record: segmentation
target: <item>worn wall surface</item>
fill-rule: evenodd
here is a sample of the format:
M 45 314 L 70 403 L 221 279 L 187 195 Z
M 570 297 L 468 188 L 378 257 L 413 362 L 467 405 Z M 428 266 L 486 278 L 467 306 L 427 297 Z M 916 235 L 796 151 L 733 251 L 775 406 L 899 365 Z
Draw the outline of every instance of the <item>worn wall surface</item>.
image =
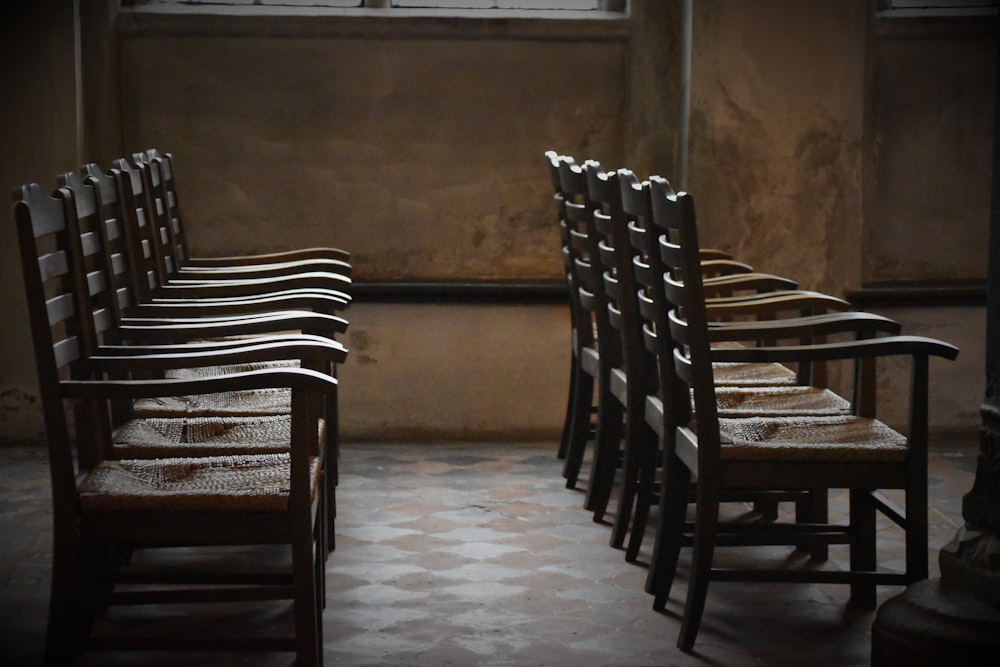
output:
M 756 3 L 724 0 L 694 4 L 689 192 L 695 195 L 704 244 L 724 248 L 759 268 L 797 278 L 802 285 L 834 292 L 857 281 L 860 260 L 862 151 L 866 2 L 834 0 L 804 3 L 791 0 Z
M 986 17 L 975 19 L 926 22 L 882 20 L 875 25 L 871 62 L 872 74 L 871 96 L 870 169 L 878 177 L 869 182 L 870 213 L 867 217 L 863 274 L 864 282 L 929 280 L 952 281 L 982 280 L 986 275 L 989 196 L 996 55 L 996 20 Z
M 697 204 L 703 243 L 726 249 L 760 269 L 796 278 L 802 287 L 843 295 L 883 279 L 905 283 L 962 278 L 984 283 L 993 88 L 996 32 L 977 25 L 985 19 L 877 19 L 866 0 L 740 2 L 736 0 L 694 3 L 689 184 Z M 959 361 L 932 366 L 931 423 L 940 428 L 974 428 L 985 385 L 982 342 L 985 333 L 981 309 L 920 304 L 900 308 L 868 301 L 867 308 L 902 321 L 906 332 L 938 337 L 961 346 Z M 906 406 L 898 389 L 908 381 L 907 370 L 892 362 L 880 370 L 884 416 L 895 425 L 905 424 Z
M 195 251 L 233 253 L 338 243 L 352 250 L 359 280 L 560 280 L 561 265 L 550 190 L 541 155 L 548 148 L 672 178 L 681 170 L 681 0 L 634 0 L 632 20 L 561 25 L 542 22 L 366 19 L 362 21 L 168 16 L 153 20 L 122 14 L 104 43 L 89 30 L 80 44 L 82 96 L 76 99 L 72 1 L 35 3 L 6 26 L 2 61 L 21 83 L 3 105 L 1 174 L 8 189 L 25 180 L 45 181 L 77 163 L 153 146 L 173 152 Z M 804 286 L 842 294 L 873 282 L 984 278 L 988 119 L 992 104 L 994 30 L 971 29 L 967 20 L 942 36 L 937 21 L 887 25 L 874 17 L 870 0 L 698 0 L 693 3 L 690 152 L 686 187 L 695 195 L 706 244 L 723 247 L 763 269 L 795 277 Z M 557 306 L 359 304 L 349 310 L 352 357 L 343 370 L 343 429 L 352 437 L 555 437 L 566 391 L 568 321 Z M 958 364 L 935 364 L 932 423 L 938 428 L 976 428 L 982 391 L 982 308 L 917 305 L 883 311 L 903 321 L 909 331 L 942 337 L 964 348 Z M 4 255 L 0 300 L 9 316 L 0 336 L 0 439 L 38 434 L 37 392 L 12 229 L 8 224 L 0 248 Z M 89 1 L 81 19 L 101 25 L 115 13 L 93 12 Z M 900 381 L 891 368 L 881 379 L 890 390 Z M 903 405 L 890 402 L 888 415 L 904 415 Z
M 307 245 L 339 245 L 351 250 L 358 280 L 559 279 L 562 267 L 542 152 L 549 149 L 597 157 L 616 165 L 621 159 L 627 49 L 624 40 L 565 40 L 496 32 L 475 40 L 466 37 L 461 26 L 434 22 L 415 38 L 362 38 L 336 21 L 322 23 L 323 31 L 304 40 L 254 24 L 235 34 L 202 36 L 197 21 L 166 34 L 126 33 L 123 42 L 124 143 L 129 146 L 155 146 L 174 153 L 192 232 L 192 243 L 201 253 L 250 252 Z M 378 25 L 362 25 L 359 29 L 378 30 Z
M 7 77 L 3 102 L 0 106 L 0 177 L 4 195 L 4 216 L 0 225 L 0 312 L 4 313 L 0 333 L 0 440 L 36 439 L 43 430 L 26 304 L 23 291 L 17 237 L 10 211 L 11 195 L 19 185 L 33 181 L 55 188 L 55 173 L 73 168 L 78 159 L 77 110 L 77 89 L 74 67 L 74 4 L 65 0 L 40 0 L 4 8 L 5 18 L 0 29 L 0 59 Z

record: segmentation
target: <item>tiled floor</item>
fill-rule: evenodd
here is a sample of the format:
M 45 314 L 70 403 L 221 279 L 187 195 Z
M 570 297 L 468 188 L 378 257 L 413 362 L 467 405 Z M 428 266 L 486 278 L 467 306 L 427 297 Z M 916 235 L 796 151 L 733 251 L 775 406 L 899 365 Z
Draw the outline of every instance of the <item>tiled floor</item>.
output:
M 713 584 L 695 653 L 687 655 L 674 649 L 684 585 L 683 571 L 666 614 L 655 613 L 643 588 L 649 549 L 644 549 L 639 564 L 626 563 L 621 552 L 608 547 L 609 526 L 595 523 L 581 507 L 583 492 L 565 489 L 552 443 L 358 444 L 343 447 L 337 549 L 328 562 L 328 604 L 323 618 L 326 664 L 363 665 L 867 665 L 872 612 L 848 608 L 843 587 L 776 584 Z M 0 665 L 38 665 L 43 641 L 49 569 L 49 520 L 47 468 L 40 448 L 0 447 Z M 934 445 L 930 474 L 932 575 L 936 573 L 937 551 L 954 536 L 961 519 L 961 498 L 974 480 L 976 442 L 947 441 Z M 165 655 L 90 655 L 81 664 L 204 665 L 288 665 L 289 656 Z M 134 623 L 160 624 L 174 632 L 192 632 L 207 626 L 252 628 L 287 618 L 287 611 L 234 614 L 222 605 L 207 622 L 163 617 L 163 609 L 152 609 Z M 734 558 L 785 558 L 784 551 L 758 555 L 740 551 Z M 882 553 L 891 560 L 899 553 L 899 543 L 886 539 Z M 882 600 L 899 591 L 888 587 L 879 593 Z M 826 566 L 836 567 L 842 558 L 838 553 Z M 843 509 L 835 497 L 832 510 Z

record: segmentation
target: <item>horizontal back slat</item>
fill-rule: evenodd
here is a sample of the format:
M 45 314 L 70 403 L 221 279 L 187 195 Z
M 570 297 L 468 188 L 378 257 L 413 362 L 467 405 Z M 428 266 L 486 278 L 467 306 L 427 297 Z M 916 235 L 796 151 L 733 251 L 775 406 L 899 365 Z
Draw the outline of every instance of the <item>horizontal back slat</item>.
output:
M 42 282 L 47 281 L 60 276 L 64 276 L 68 274 L 69 270 L 67 254 L 64 250 L 59 250 L 38 257 L 38 266 Z
M 68 320 L 76 316 L 75 300 L 71 294 L 62 294 L 46 300 L 46 310 L 50 324 L 54 325 Z
M 89 232 L 85 232 L 80 235 L 81 243 L 83 251 L 85 257 L 90 257 L 96 255 L 100 250 L 101 245 L 99 236 L 95 232 L 91 231 Z
M 57 368 L 62 367 L 81 358 L 80 347 L 79 341 L 75 335 L 56 342 L 53 346 L 53 352 Z
M 97 333 L 101 334 L 106 332 L 113 328 L 113 321 L 111 312 L 106 307 L 93 312 L 93 319 L 95 328 Z
M 107 284 L 103 272 L 99 271 L 92 271 L 87 274 L 87 282 L 89 293 L 92 296 L 105 292 L 107 289 Z

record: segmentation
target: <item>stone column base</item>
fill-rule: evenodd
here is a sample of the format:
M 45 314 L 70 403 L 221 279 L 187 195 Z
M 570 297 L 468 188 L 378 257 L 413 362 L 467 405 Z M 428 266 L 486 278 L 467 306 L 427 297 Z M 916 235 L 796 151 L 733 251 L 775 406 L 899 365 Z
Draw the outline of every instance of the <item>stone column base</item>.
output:
M 940 580 L 925 580 L 909 586 L 906 591 L 888 600 L 878 609 L 872 630 L 871 667 L 957 667 L 995 665 L 1000 658 L 1000 609 L 971 595 L 967 590 L 956 587 L 942 587 Z

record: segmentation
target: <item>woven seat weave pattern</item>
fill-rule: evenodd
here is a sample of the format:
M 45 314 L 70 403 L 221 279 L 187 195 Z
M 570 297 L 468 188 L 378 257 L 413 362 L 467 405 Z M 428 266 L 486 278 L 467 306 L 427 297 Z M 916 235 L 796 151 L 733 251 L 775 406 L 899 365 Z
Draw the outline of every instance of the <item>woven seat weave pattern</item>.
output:
M 120 458 L 150 458 L 180 456 L 208 456 L 220 454 L 260 453 L 273 453 L 287 451 L 291 430 L 291 415 L 279 415 L 275 416 L 211 417 L 179 417 L 134 419 L 124 424 L 116 433 L 113 440 L 116 456 Z
M 779 364 L 770 364 L 731 362 L 718 362 L 712 364 L 716 385 L 747 386 L 791 385 L 796 383 L 796 377 L 794 372 L 788 368 Z
M 227 415 L 231 416 L 276 415 L 286 414 L 290 411 L 291 393 L 289 389 L 257 389 L 259 390 L 227 392 L 207 395 L 190 395 L 171 397 L 145 398 L 135 401 L 133 409 L 136 417 L 145 418 L 175 416 Z
M 164 376 L 168 378 L 185 379 L 194 379 L 208 377 L 213 377 L 221 375 L 259 370 L 294 367 L 300 367 L 300 362 L 296 360 L 277 360 L 248 363 L 174 369 L 165 370 Z
M 258 389 L 243 391 L 228 392 L 206 395 L 191 395 L 171 397 L 146 398 L 135 401 L 133 408 L 135 416 L 141 418 L 200 416 L 214 415 L 227 416 L 258 416 L 287 414 L 290 410 L 291 392 L 287 389 Z M 273 361 L 166 370 L 165 377 L 173 379 L 194 379 L 255 370 L 300 366 L 299 361 Z
M 722 457 L 726 460 L 820 461 L 831 462 L 873 462 L 880 461 L 895 462 L 905 460 L 907 452 L 906 438 L 879 420 L 844 415 L 828 417 L 822 416 L 775 418 L 754 417 L 741 419 L 719 418 L 722 441 Z
M 790 386 L 758 387 L 754 386 L 742 387 L 716 387 L 716 396 L 719 413 L 724 416 L 735 417 L 796 415 L 845 415 L 850 413 L 850 403 L 836 393 L 824 388 L 795 385 Z
M 103 461 L 93 469 L 79 487 L 81 505 L 88 510 L 120 511 L 255 511 L 264 512 L 287 510 L 290 487 L 289 454 L 254 455 L 136 460 Z M 314 497 L 318 487 L 320 472 L 319 458 L 310 458 L 311 489 Z

